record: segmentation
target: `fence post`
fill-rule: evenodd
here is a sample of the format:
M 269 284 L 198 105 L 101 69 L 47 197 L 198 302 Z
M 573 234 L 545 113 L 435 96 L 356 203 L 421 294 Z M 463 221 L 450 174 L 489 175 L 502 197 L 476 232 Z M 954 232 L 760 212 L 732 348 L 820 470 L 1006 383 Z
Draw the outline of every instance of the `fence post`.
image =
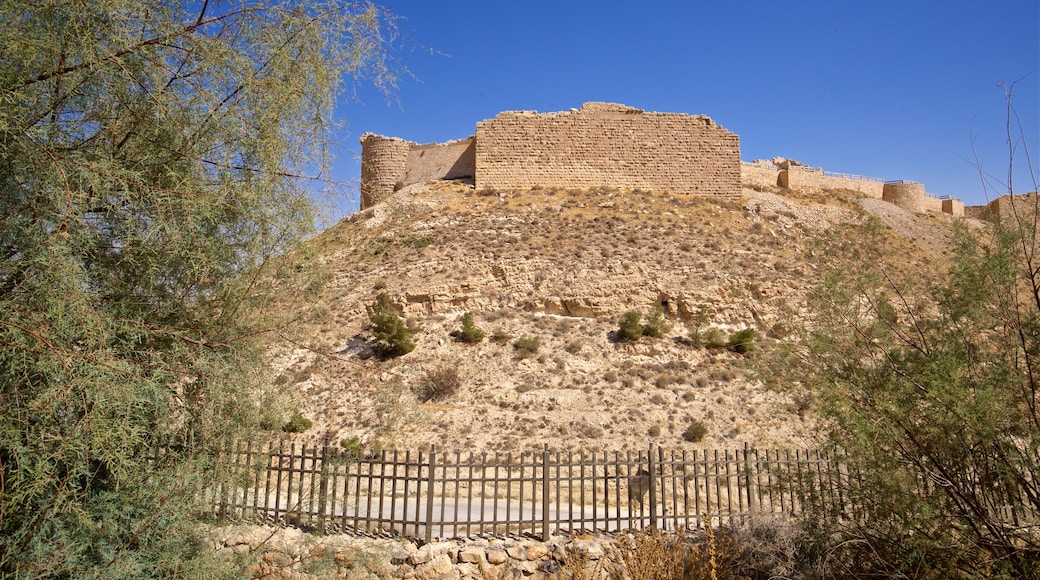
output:
M 648 448 L 648 454 L 649 480 L 650 484 L 649 488 L 650 518 L 650 528 L 657 528 L 656 508 L 657 506 L 656 497 L 656 489 L 657 475 L 655 470 L 654 453 L 654 448 L 652 442 Z
M 435 482 L 435 447 L 431 444 L 429 456 L 429 465 L 426 512 L 426 518 L 425 541 L 428 545 L 432 540 L 433 501 Z
M 320 469 L 319 500 L 318 507 L 319 515 L 318 519 L 319 529 L 319 533 L 323 535 L 326 533 L 326 515 L 327 505 L 328 483 L 329 443 L 326 438 L 322 447 L 321 458 L 322 464 Z
M 549 460 L 550 456 L 548 444 L 546 442 L 543 448 L 542 471 L 542 541 L 546 542 L 550 541 L 549 509 Z
M 749 443 L 745 441 L 744 444 L 744 462 L 746 482 L 746 493 L 748 509 L 749 512 L 753 511 L 754 505 L 755 490 L 753 489 L 754 481 L 752 474 L 750 456 L 750 447 Z

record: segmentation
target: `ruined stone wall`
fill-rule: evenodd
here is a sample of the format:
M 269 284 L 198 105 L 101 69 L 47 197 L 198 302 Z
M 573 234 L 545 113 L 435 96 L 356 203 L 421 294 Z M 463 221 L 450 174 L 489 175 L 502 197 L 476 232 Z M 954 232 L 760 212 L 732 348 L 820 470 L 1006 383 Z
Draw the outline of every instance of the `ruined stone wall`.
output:
M 563 113 L 506 112 L 476 125 L 476 187 L 499 189 L 529 188 L 540 185 L 579 188 L 605 185 L 734 199 L 740 196 L 741 170 L 738 136 L 720 127 L 707 117 L 667 113 L 649 113 L 619 105 L 587 102 L 581 109 Z
M 961 217 L 965 216 L 965 205 L 961 200 L 950 198 L 941 200 L 941 211 L 944 213 L 950 214 L 957 217 Z
M 403 178 L 403 185 L 410 185 L 416 183 L 423 183 L 433 180 L 448 179 L 471 178 L 475 175 L 475 146 L 474 137 L 445 143 L 439 143 L 423 145 L 412 145 L 408 155 L 405 174 Z
M 1036 216 L 1040 216 L 1040 199 L 1035 191 L 1031 193 L 1000 196 L 989 203 L 984 214 L 988 214 L 989 219 L 999 219 L 1005 222 L 1013 224 L 1019 222 L 1026 224 L 1037 222 Z M 1040 222 L 1036 226 L 1040 231 Z
M 845 190 L 856 191 L 869 198 L 882 199 L 884 182 L 841 176 L 828 175 L 821 171 L 810 171 L 798 169 L 788 169 L 779 171 L 778 182 L 781 187 L 807 192 L 818 192 L 826 189 L 835 190 Z
M 778 181 L 780 170 L 776 168 L 763 167 L 754 165 L 745 162 L 741 167 L 741 182 L 744 187 L 751 187 L 774 188 L 778 187 Z
M 475 146 L 473 137 L 455 141 L 422 145 L 396 138 L 385 137 L 368 133 L 361 138 L 362 150 L 361 185 L 361 210 L 366 208 L 383 199 L 397 189 L 411 184 L 443 179 L 473 178 L 475 171 Z

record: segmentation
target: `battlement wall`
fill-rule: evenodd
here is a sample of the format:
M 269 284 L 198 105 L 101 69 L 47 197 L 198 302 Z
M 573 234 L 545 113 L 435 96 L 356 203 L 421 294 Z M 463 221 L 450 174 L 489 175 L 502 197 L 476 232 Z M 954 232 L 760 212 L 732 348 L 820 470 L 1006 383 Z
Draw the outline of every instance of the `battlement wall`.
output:
M 741 172 L 738 136 L 717 125 L 708 117 L 669 113 L 650 113 L 620 105 L 589 102 L 579 109 L 566 112 L 541 114 L 526 111 L 501 113 L 494 118 L 477 124 L 475 187 L 499 189 L 527 188 L 543 185 L 577 188 L 607 185 L 731 199 L 739 199 Z

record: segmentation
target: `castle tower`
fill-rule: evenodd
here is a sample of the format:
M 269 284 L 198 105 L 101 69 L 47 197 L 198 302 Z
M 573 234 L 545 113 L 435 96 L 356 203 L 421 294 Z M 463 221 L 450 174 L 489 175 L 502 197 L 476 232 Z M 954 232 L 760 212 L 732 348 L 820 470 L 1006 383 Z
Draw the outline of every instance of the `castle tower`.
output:
M 890 181 L 884 183 L 882 197 L 883 200 L 903 208 L 913 213 L 923 213 L 928 209 L 925 188 L 923 184 L 916 182 L 899 180 L 901 181 Z
M 393 193 L 396 184 L 405 178 L 411 144 L 405 140 L 366 133 L 360 139 L 362 146 L 361 169 L 361 210 L 366 209 Z

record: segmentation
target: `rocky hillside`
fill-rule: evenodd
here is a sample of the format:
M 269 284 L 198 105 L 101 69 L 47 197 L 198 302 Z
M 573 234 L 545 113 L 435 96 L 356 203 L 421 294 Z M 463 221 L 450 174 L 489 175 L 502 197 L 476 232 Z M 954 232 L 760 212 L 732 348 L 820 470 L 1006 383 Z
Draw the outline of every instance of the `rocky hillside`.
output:
M 893 266 L 929 275 L 943 266 L 948 216 L 914 216 L 887 203 L 834 192 L 816 195 L 746 190 L 739 204 L 640 191 L 538 189 L 516 192 L 477 191 L 461 183 L 443 182 L 406 187 L 384 203 L 354 215 L 311 242 L 328 280 L 315 303 L 285 305 L 307 313 L 295 339 L 273 347 L 272 365 L 292 407 L 315 422 L 301 437 L 337 441 L 350 437 L 369 445 L 414 449 L 432 444 L 445 451 L 514 451 L 540 449 L 545 442 L 554 450 L 639 449 L 652 442 L 669 447 L 812 446 L 820 424 L 811 410 L 812 393 L 766 389 L 748 368 L 746 354 L 691 344 L 687 327 L 693 323 L 724 338 L 743 328 L 755 328 L 759 344 L 783 338 L 806 308 L 806 295 L 819 281 L 820 241 L 829 231 L 852 237 L 871 214 L 880 219 Z M 378 357 L 365 308 L 381 291 L 388 294 L 395 309 L 421 327 L 414 352 L 391 360 Z M 632 309 L 650 315 L 659 303 L 671 327 L 662 338 L 617 341 L 618 319 Z M 452 337 L 467 311 L 488 337 L 471 345 Z M 452 386 L 457 376 L 458 390 L 442 399 L 423 403 L 415 393 L 430 383 Z

